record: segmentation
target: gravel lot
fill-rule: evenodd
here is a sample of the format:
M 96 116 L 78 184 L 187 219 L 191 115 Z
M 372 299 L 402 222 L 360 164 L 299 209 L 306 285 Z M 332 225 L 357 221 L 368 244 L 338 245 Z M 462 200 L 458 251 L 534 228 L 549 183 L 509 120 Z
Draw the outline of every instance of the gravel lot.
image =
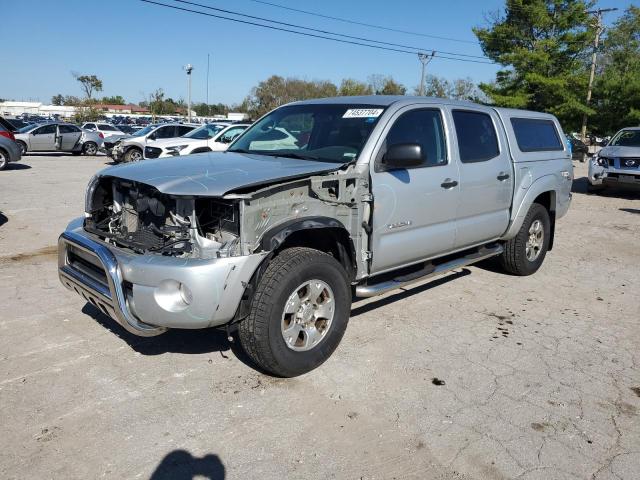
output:
M 558 223 L 555 247 L 536 276 L 524 278 L 505 276 L 488 265 L 461 270 L 435 281 L 369 301 L 355 302 L 350 324 L 341 346 L 325 365 L 305 376 L 287 380 L 269 378 L 249 368 L 235 345 L 219 331 L 176 331 L 151 339 L 133 337 L 59 284 L 56 272 L 56 238 L 69 220 L 82 214 L 84 187 L 92 174 L 105 165 L 106 157 L 76 157 L 53 154 L 27 157 L 0 174 L 0 478 L 123 478 L 306 479 L 513 479 L 637 479 L 640 471 L 640 266 L 640 194 L 620 192 L 586 195 L 586 164 L 577 164 L 574 200 L 569 214 Z

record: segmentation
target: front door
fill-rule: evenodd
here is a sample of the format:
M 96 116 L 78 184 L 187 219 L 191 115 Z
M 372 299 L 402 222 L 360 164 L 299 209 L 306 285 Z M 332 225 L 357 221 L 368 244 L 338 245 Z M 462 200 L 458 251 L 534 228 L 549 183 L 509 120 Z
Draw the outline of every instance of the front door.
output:
M 448 148 L 444 125 L 444 112 L 439 108 L 408 107 L 397 112 L 385 132 L 385 140 L 376 154 L 371 168 L 373 201 L 372 259 L 371 273 L 377 273 L 446 253 L 453 249 L 455 238 L 456 214 L 459 192 L 459 178 L 458 167 Z M 423 163 L 416 167 L 386 171 L 381 163 L 384 154 L 392 144 L 420 144 L 423 154 Z
M 74 147 L 80 138 L 81 134 L 81 130 L 77 127 L 73 125 L 69 125 L 60 124 L 58 127 L 58 134 L 61 138 L 60 142 L 60 150 L 65 151 L 72 151 Z
M 452 114 L 457 139 L 460 175 L 460 196 L 457 215 L 456 249 L 462 249 L 499 238 L 506 230 L 509 223 L 513 184 L 512 164 L 503 131 L 495 126 L 500 124 L 497 115 L 490 109 L 464 107 L 464 109 L 453 109 Z
M 49 124 L 35 129 L 31 135 L 30 140 L 30 150 L 37 151 L 51 151 L 56 150 L 55 140 L 57 135 L 56 124 Z

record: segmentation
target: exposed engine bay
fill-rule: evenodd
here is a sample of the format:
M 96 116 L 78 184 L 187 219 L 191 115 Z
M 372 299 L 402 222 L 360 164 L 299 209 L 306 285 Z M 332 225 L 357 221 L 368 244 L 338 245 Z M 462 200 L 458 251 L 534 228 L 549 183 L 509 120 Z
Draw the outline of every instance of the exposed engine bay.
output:
M 118 247 L 130 249 L 135 252 L 182 257 L 213 258 L 239 255 L 239 208 L 237 203 L 213 198 L 176 197 L 161 193 L 153 187 L 135 182 L 111 177 L 99 177 L 87 190 L 85 229 Z

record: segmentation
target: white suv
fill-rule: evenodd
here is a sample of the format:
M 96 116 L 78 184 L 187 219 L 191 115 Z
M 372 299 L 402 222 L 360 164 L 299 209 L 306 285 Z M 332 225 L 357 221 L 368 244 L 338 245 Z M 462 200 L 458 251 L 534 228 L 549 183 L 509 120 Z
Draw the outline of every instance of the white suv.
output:
M 122 161 L 129 162 L 138 161 L 143 159 L 143 153 L 146 145 L 160 139 L 174 139 L 182 136 L 195 129 L 197 125 L 191 125 L 172 123 L 167 124 L 149 125 L 130 136 L 116 142 L 111 152 L 111 158 L 117 163 Z
M 144 158 L 149 159 L 215 151 L 224 151 L 250 124 L 236 124 L 208 123 L 192 131 L 181 137 L 169 139 L 156 140 L 147 144 L 144 151 Z
M 98 133 L 102 133 L 106 139 L 112 136 L 125 136 L 126 134 L 113 125 L 111 124 L 100 122 L 88 122 L 83 124 L 81 128 L 94 131 Z

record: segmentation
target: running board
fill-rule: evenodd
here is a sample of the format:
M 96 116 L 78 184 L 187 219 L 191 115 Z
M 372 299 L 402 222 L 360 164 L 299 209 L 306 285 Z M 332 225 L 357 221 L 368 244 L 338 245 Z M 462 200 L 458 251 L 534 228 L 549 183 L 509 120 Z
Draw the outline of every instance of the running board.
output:
M 356 297 L 367 298 L 377 296 L 398 288 L 404 287 L 417 282 L 423 281 L 432 277 L 443 274 L 452 270 L 466 266 L 501 254 L 503 250 L 502 244 L 491 247 L 482 247 L 478 251 L 465 256 L 438 265 L 432 266 L 432 268 L 427 267 L 427 273 L 413 278 L 405 278 L 409 276 L 400 276 L 394 279 L 371 284 L 365 284 L 357 286 L 355 293 Z

